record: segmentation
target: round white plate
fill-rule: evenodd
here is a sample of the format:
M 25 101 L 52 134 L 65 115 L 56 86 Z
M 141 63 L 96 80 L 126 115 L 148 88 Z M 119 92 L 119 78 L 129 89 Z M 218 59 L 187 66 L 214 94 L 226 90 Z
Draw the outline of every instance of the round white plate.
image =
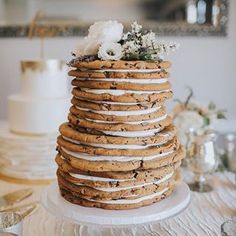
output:
M 71 203 L 65 200 L 60 194 L 59 189 L 57 183 L 53 183 L 53 184 L 46 188 L 42 194 L 41 199 L 42 204 L 49 212 L 55 216 L 64 220 L 78 224 L 82 224 L 87 225 L 91 224 L 111 226 L 117 226 L 137 224 L 141 224 L 159 221 L 168 218 L 177 214 L 184 210 L 188 205 L 190 201 L 190 192 L 187 184 L 183 183 L 177 186 L 173 193 L 167 198 L 163 200 L 152 205 L 136 209 L 126 210 L 107 210 L 96 208 L 90 208 L 77 205 Z

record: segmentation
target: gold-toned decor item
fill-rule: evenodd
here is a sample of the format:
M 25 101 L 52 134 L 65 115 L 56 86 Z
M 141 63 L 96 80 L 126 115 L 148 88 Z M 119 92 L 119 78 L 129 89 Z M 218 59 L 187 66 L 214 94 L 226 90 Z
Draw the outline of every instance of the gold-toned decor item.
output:
M 13 211 L 18 213 L 22 215 L 24 218 L 30 210 L 31 213 L 37 206 L 38 202 L 36 201 L 28 203 L 17 205 L 19 204 L 15 205 L 10 205 L 5 207 L 0 210 L 0 212 L 13 212 Z
M 33 211 L 37 208 L 38 204 L 39 203 L 35 201 L 33 202 L 20 204 L 22 203 L 20 202 L 26 199 L 32 195 L 33 191 L 31 188 L 27 188 L 29 189 L 23 189 L 11 192 L 4 195 L 0 197 L 0 235 L 13 235 L 22 236 L 23 224 L 22 222 L 25 217 L 33 213 Z
M 25 60 L 20 62 L 21 64 L 21 69 L 22 75 L 23 77 L 26 72 L 27 74 L 27 70 L 29 70 L 33 72 L 44 73 L 42 72 L 47 72 L 51 74 L 55 73 L 56 72 L 60 72 L 65 73 L 66 62 L 61 60 L 53 59 L 49 59 L 47 60 Z M 40 79 L 48 79 L 44 77 L 43 77 Z M 28 77 L 27 79 L 29 79 Z
M 0 211 L 7 206 L 12 205 L 16 203 L 18 203 L 27 198 L 33 194 L 33 190 L 30 188 L 26 189 L 24 189 L 12 192 L 4 195 L 0 197 Z
M 48 24 L 46 28 L 45 25 L 42 25 L 39 23 L 40 21 L 43 17 L 43 13 L 42 11 L 38 11 L 35 15 L 31 22 L 29 26 L 28 37 L 30 39 L 32 39 L 34 37 L 40 37 L 42 39 L 46 37 L 55 37 L 57 33 L 58 29 L 57 28 L 53 28 Z

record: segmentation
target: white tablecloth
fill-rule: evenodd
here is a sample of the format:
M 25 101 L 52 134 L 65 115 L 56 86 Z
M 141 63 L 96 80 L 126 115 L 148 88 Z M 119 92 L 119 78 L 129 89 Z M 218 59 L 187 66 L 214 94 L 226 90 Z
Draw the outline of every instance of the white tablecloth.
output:
M 236 219 L 236 188 L 234 174 L 227 172 L 223 173 L 217 173 L 212 176 L 211 177 L 210 181 L 214 187 L 214 191 L 209 193 L 191 193 L 191 202 L 188 208 L 183 212 L 177 216 L 159 223 L 135 226 L 124 228 L 106 228 L 94 226 L 80 226 L 61 221 L 48 213 L 40 206 L 33 214 L 24 220 L 24 236 L 60 236 L 89 235 L 93 236 L 102 235 L 123 236 L 136 235 L 175 236 L 215 236 L 220 235 L 220 225 L 226 220 L 235 217 Z M 22 189 L 26 185 L 18 185 L 0 181 L 0 193 L 1 195 L 17 189 Z M 43 186 L 31 186 L 35 191 L 33 196 L 26 200 L 27 201 L 39 200 L 41 191 L 43 190 Z

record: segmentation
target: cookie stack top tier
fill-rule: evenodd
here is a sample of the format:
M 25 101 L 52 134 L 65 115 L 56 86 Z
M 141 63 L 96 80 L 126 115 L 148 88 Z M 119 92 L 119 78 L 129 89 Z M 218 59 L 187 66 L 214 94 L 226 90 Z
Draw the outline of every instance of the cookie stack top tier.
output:
M 82 62 L 75 62 L 71 66 L 76 66 L 80 70 L 73 70 L 69 72 L 69 75 L 77 77 L 77 79 L 72 81 L 72 85 L 80 87 L 80 90 L 73 89 L 73 95 L 82 98 L 94 100 L 112 102 L 117 106 L 120 102 L 124 105 L 134 105 L 139 103 L 162 102 L 167 98 L 171 97 L 172 93 L 170 90 L 170 84 L 167 80 L 169 73 L 165 70 L 170 66 L 170 62 L 161 62 L 159 63 L 139 61 L 104 61 Z
M 127 62 L 123 61 L 110 62 L 106 61 L 96 61 L 92 62 L 75 62 L 72 66 L 78 68 L 69 72 L 69 74 L 77 77 L 72 81 L 72 85 L 75 86 L 72 92 L 73 96 L 72 103 L 73 105 L 70 110 L 69 120 L 72 125 L 79 125 L 79 127 L 92 130 L 89 132 L 101 132 L 107 135 L 111 135 L 119 137 L 130 137 L 135 138 L 153 135 L 171 124 L 171 118 L 165 113 L 164 101 L 172 96 L 171 87 L 167 79 L 169 73 L 165 70 L 170 64 L 169 62 L 157 63 L 152 63 L 132 61 Z

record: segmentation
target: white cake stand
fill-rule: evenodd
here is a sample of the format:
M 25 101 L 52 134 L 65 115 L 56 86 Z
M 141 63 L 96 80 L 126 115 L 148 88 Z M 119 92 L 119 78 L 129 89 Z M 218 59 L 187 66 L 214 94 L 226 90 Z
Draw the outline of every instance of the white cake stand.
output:
M 107 210 L 96 208 L 90 208 L 77 205 L 71 203 L 65 200 L 60 194 L 57 183 L 53 183 L 53 184 L 46 188 L 41 197 L 41 202 L 45 209 L 55 216 L 63 220 L 82 225 L 90 225 L 117 226 L 121 226 L 137 224 L 141 224 L 160 221 L 165 219 L 176 215 L 184 210 L 188 205 L 190 201 L 190 191 L 188 187 L 184 182 L 178 185 L 172 194 L 167 198 L 163 200 L 152 205 L 136 209 L 126 210 Z

